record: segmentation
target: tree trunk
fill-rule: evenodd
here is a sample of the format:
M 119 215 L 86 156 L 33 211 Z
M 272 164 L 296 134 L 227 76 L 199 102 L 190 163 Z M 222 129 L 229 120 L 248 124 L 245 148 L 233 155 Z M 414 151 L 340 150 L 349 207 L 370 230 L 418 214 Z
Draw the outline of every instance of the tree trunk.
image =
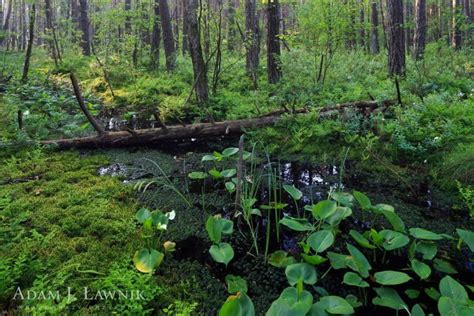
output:
M 28 75 L 30 63 L 30 60 L 32 52 L 34 37 L 34 33 L 36 14 L 36 5 L 34 2 L 31 7 L 30 13 L 29 24 L 29 35 L 28 44 L 25 56 L 23 71 L 21 81 L 22 83 L 26 83 L 28 79 Z
M 207 102 L 208 98 L 208 90 L 207 67 L 206 63 L 204 61 L 200 35 L 200 27 L 197 14 L 198 7 L 198 0 L 188 0 L 184 1 L 185 17 L 187 28 L 189 47 L 189 49 L 193 65 L 194 81 L 194 87 L 197 99 L 200 104 Z
M 388 20 L 388 46 L 389 54 L 388 58 L 389 72 L 390 76 L 403 76 L 405 73 L 405 45 L 403 25 L 404 24 L 403 11 L 403 4 L 402 0 L 388 0 L 387 6 Z
M 166 67 L 169 72 L 173 71 L 175 67 L 176 58 L 176 54 L 175 45 L 171 20 L 169 9 L 168 2 L 167 0 L 159 0 L 159 4 L 160 8 L 159 11 L 161 19 L 161 25 L 163 36 L 163 40 L 166 59 Z
M 182 10 L 182 54 L 185 55 L 188 51 L 189 53 L 189 45 L 188 30 L 187 19 L 185 9 L 186 4 L 184 3 L 189 0 L 181 0 Z
M 416 0 L 415 7 L 415 23 L 414 46 L 414 55 L 415 59 L 422 59 L 424 54 L 426 37 L 427 22 L 426 11 L 426 0 Z
M 246 0 L 245 7 L 246 29 L 246 68 L 248 74 L 252 80 L 254 89 L 258 88 L 257 87 L 257 71 L 259 63 L 259 55 L 260 51 L 259 38 L 259 31 L 258 18 L 256 10 L 256 0 Z
M 235 0 L 228 0 L 227 25 L 228 36 L 227 37 L 227 46 L 229 51 L 233 51 L 235 49 L 236 39 L 235 19 L 236 11 L 235 4 Z
M 8 32 L 9 28 L 11 14 L 12 10 L 13 0 L 11 0 L 5 5 L 7 5 L 7 9 L 6 13 L 5 18 L 2 25 L 2 29 L 4 33 L 2 37 L 0 37 L 0 45 L 2 45 L 5 39 L 6 37 L 7 39 L 6 33 Z
M 365 21 L 365 17 L 364 4 L 359 0 L 358 3 L 359 7 L 360 5 L 359 14 L 359 22 L 360 24 L 359 29 L 360 45 L 363 50 L 366 46 L 366 38 Z
M 280 40 L 278 36 L 280 35 L 280 6 L 278 0 L 271 1 L 273 2 L 268 2 L 267 7 L 267 67 L 268 81 L 270 84 L 274 84 L 278 82 L 282 76 L 281 72 L 280 61 L 281 50 L 280 45 Z
M 375 55 L 379 53 L 380 51 L 379 45 L 378 28 L 379 23 L 378 20 L 378 14 L 377 3 L 378 2 L 374 1 L 371 4 L 371 33 L 370 46 L 370 50 L 371 54 Z
M 84 56 L 90 56 L 91 54 L 90 41 L 90 31 L 89 26 L 90 26 L 88 14 L 88 4 L 87 0 L 79 0 L 80 8 L 80 21 L 79 19 L 80 26 L 82 33 L 82 38 L 81 45 L 83 52 Z
M 124 28 L 125 30 L 125 34 L 129 35 L 130 33 L 131 35 L 131 18 L 130 14 L 131 8 L 131 0 L 125 0 L 124 9 L 125 13 L 126 11 L 125 24 Z
M 152 36 L 151 43 L 151 63 L 154 68 L 158 68 L 159 67 L 160 45 L 161 39 L 160 16 L 160 8 L 159 1 L 161 0 L 155 0 L 154 7 L 154 16 Z
M 462 40 L 461 23 L 460 19 L 461 9 L 462 3 L 461 5 L 461 0 L 452 0 L 452 34 L 451 36 L 452 42 L 451 44 L 454 49 L 460 49 L 462 46 Z
M 407 54 L 409 54 L 411 49 L 413 46 L 413 31 L 411 26 L 413 19 L 413 5 L 411 1 L 412 0 L 405 0 L 405 9 L 404 20 L 405 26 L 404 24 L 405 34 L 405 47 L 407 51 Z
M 56 66 L 58 65 L 58 59 L 55 42 L 55 36 L 53 33 L 54 31 L 52 11 L 51 4 L 51 0 L 45 0 L 45 13 L 46 23 L 47 39 L 49 51 L 53 59 Z

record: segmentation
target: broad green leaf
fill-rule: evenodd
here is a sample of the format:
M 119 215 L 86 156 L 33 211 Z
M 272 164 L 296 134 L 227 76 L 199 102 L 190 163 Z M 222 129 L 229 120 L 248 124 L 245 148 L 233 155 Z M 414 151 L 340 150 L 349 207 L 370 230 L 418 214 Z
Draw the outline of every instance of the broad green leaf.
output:
M 314 227 L 305 219 L 295 218 L 288 216 L 285 217 L 279 221 L 279 224 L 286 226 L 291 229 L 297 231 L 310 231 L 314 230 Z
M 354 198 L 351 194 L 344 192 L 333 192 L 330 197 L 342 205 L 346 207 L 352 207 L 354 202 Z
M 346 262 L 350 256 L 340 254 L 328 251 L 327 255 L 330 261 L 332 267 L 337 270 L 340 269 L 345 268 L 346 266 Z
M 284 184 L 286 185 L 283 185 L 283 189 L 295 200 L 299 200 L 301 199 L 303 195 L 302 192 L 293 185 L 289 186 L 291 185 Z
M 423 310 L 419 304 L 416 304 L 412 307 L 411 312 L 411 316 L 425 316 L 425 314 Z
M 319 253 L 324 251 L 330 247 L 333 244 L 334 240 L 334 236 L 332 232 L 333 231 L 325 230 L 321 230 L 321 231 L 313 233 L 307 240 L 307 242 L 316 253 Z
M 375 249 L 376 247 L 369 242 L 371 241 L 368 240 L 361 234 L 357 231 L 351 229 L 349 233 L 357 243 L 361 246 L 365 248 L 371 249 Z
M 329 260 L 319 255 L 313 255 L 301 254 L 302 258 L 308 263 L 312 265 L 319 265 Z
M 390 230 L 383 230 L 379 232 L 379 236 L 382 238 L 383 244 L 382 242 L 382 247 L 386 250 L 390 251 L 396 249 L 401 248 L 405 246 L 409 243 L 409 238 L 405 235 L 399 232 L 394 231 Z
M 441 295 L 452 299 L 455 301 L 463 303 L 467 303 L 469 297 L 467 292 L 463 286 L 450 276 L 445 276 L 440 282 L 439 287 Z
M 473 251 L 474 253 L 474 232 L 468 230 L 456 229 L 457 232 L 459 236 L 468 246 L 472 253 Z
M 151 217 L 151 213 L 148 209 L 144 208 L 142 208 L 138 210 L 136 214 L 136 218 L 139 223 L 143 224 L 145 221 L 146 220 Z
M 298 283 L 298 279 L 304 282 L 303 283 L 312 285 L 316 283 L 317 277 L 316 271 L 314 267 L 306 263 L 296 263 L 286 267 L 285 272 L 289 284 L 293 286 Z
M 397 285 L 405 283 L 411 280 L 411 277 L 407 274 L 403 272 L 388 270 L 387 271 L 383 271 L 375 273 L 374 275 L 376 282 L 382 285 Z
M 412 236 L 418 239 L 427 240 L 440 240 L 444 237 L 436 233 L 420 228 L 410 228 L 409 231 Z
M 427 260 L 431 260 L 436 256 L 437 252 L 437 245 L 435 242 L 425 241 L 420 241 L 422 242 L 417 242 L 415 245 L 415 252 L 419 252 L 423 255 L 423 259 Z
M 428 278 L 431 274 L 431 270 L 430 266 L 416 259 L 412 259 L 414 260 L 411 260 L 411 267 L 414 272 L 423 280 Z
M 235 191 L 236 187 L 235 183 L 231 182 L 226 182 L 225 185 L 226 190 L 230 193 L 233 193 Z
M 405 289 L 405 294 L 406 294 L 408 298 L 413 299 L 415 299 L 419 297 L 420 293 L 420 291 L 419 290 L 411 289 L 407 289 L 406 291 Z
M 209 216 L 206 222 L 206 229 L 210 240 L 215 243 L 219 243 L 221 241 L 222 233 L 222 227 L 220 222 L 220 218 L 216 216 Z
M 143 248 L 135 253 L 133 259 L 134 264 L 137 270 L 144 273 L 151 273 L 160 265 L 164 258 L 164 254 L 154 249 Z
M 230 294 L 234 294 L 238 292 L 247 293 L 248 290 L 247 283 L 244 279 L 239 276 L 237 276 L 230 274 L 225 277 L 226 282 L 228 291 Z
M 369 287 L 369 284 L 365 281 L 357 274 L 353 272 L 346 272 L 343 279 L 343 283 L 353 286 L 365 288 L 363 287 Z
M 406 230 L 404 222 L 401 219 L 394 211 L 391 211 L 383 209 L 382 208 L 381 212 L 383 215 L 392 226 L 395 231 L 401 232 L 405 232 Z
M 373 304 L 390 308 L 397 310 L 407 309 L 408 308 L 405 302 L 402 300 L 397 291 L 391 288 L 382 287 L 380 288 L 374 288 L 378 295 L 372 301 Z
M 203 156 L 201 160 L 202 162 L 211 161 L 215 161 L 216 159 L 217 158 L 213 155 L 206 155 L 204 156 Z
M 450 262 L 440 259 L 435 259 L 434 262 L 434 268 L 439 271 L 448 274 L 457 274 L 458 272 L 455 268 Z
M 212 169 L 207 172 L 215 179 L 218 179 L 222 177 L 222 173 L 216 169 Z
M 457 301 L 456 301 L 449 297 L 442 296 L 439 300 L 438 303 L 438 310 L 441 316 L 470 316 L 474 314 L 474 307 L 461 304 Z
M 354 313 L 354 309 L 353 308 L 344 298 L 337 296 L 325 296 L 320 299 L 320 301 L 326 312 L 339 315 L 350 314 Z
M 209 251 L 214 261 L 225 264 L 227 266 L 234 256 L 234 251 L 231 245 L 227 243 L 220 243 L 216 245 L 212 245 Z
M 234 147 L 229 147 L 231 148 L 227 148 L 222 151 L 222 155 L 225 157 L 229 157 L 235 154 L 239 151 L 239 149 Z
M 197 180 L 201 180 L 207 178 L 208 174 L 204 172 L 199 172 L 195 171 L 188 174 L 188 176 L 190 179 Z
M 234 176 L 235 174 L 236 176 L 236 169 L 234 168 L 230 169 L 227 169 L 222 171 L 221 173 L 222 177 L 226 178 L 230 178 Z
M 360 275 L 365 278 L 369 276 L 369 271 L 372 268 L 366 257 L 355 247 L 350 244 L 347 244 L 347 248 L 351 256 L 346 260 L 346 265 L 356 272 L 359 272 Z
M 335 212 L 331 215 L 326 218 L 325 219 L 326 222 L 332 226 L 335 226 L 339 224 L 342 220 L 352 215 L 352 211 L 350 208 L 346 207 L 337 207 Z
M 312 294 L 307 291 L 303 290 L 299 295 L 298 290 L 294 287 L 289 287 L 282 291 L 282 292 L 277 300 L 273 302 L 266 314 L 266 316 L 275 316 L 288 315 L 286 316 L 295 315 L 293 316 L 305 315 L 309 312 L 312 306 L 313 300 Z
M 278 250 L 268 256 L 268 263 L 272 265 L 273 266 L 281 268 L 292 264 L 295 263 L 295 259 L 291 256 L 288 256 L 288 253 L 282 250 Z
M 220 310 L 218 316 L 255 316 L 255 311 L 253 303 L 248 296 L 244 293 L 239 293 L 236 295 L 231 295 L 226 301 Z
M 358 191 L 353 191 L 353 195 L 354 197 L 357 201 L 361 208 L 365 210 L 370 208 L 371 206 L 371 202 L 369 198 L 363 193 Z
M 431 287 L 429 288 L 425 288 L 424 291 L 427 296 L 436 301 L 438 300 L 441 295 L 435 288 Z
M 322 220 L 325 219 L 335 213 L 337 208 L 337 204 L 333 201 L 325 200 L 313 205 L 309 205 L 305 207 L 305 209 L 311 211 L 314 218 L 318 220 Z

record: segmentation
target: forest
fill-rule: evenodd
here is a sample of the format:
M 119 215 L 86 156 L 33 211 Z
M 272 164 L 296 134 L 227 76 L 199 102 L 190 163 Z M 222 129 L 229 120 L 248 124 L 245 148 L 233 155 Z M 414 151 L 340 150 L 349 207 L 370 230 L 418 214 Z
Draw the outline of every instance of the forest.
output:
M 123 315 L 314 316 L 347 315 L 474 316 L 474 9 L 472 0 L 0 0 L 0 315 Z

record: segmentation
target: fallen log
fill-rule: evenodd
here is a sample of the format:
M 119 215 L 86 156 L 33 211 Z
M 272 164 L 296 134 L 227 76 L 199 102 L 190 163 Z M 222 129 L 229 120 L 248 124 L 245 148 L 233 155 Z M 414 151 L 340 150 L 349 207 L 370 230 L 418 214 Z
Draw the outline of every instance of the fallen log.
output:
M 79 148 L 116 147 L 131 146 L 149 144 L 177 140 L 185 140 L 195 138 L 202 138 L 240 134 L 243 130 L 269 126 L 271 126 L 281 118 L 285 111 L 276 111 L 261 117 L 249 119 L 244 119 L 211 123 L 200 123 L 184 126 L 179 125 L 169 126 L 165 129 L 159 128 L 154 128 L 130 131 L 126 131 L 108 132 L 100 135 L 80 138 L 41 141 L 42 145 L 57 145 L 60 149 Z M 336 111 L 349 107 L 354 107 L 360 109 L 373 109 L 381 106 L 387 107 L 396 103 L 395 101 L 362 101 L 334 105 L 323 108 L 319 110 L 320 114 Z M 292 113 L 296 115 L 308 113 L 311 109 L 298 109 Z

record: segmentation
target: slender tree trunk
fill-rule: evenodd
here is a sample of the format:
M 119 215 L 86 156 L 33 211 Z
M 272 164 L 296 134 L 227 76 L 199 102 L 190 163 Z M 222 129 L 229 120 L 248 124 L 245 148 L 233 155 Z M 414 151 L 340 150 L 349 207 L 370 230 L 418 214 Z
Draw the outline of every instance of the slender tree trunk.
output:
M 371 29 L 370 46 L 370 50 L 371 54 L 375 55 L 379 53 L 380 51 L 379 45 L 378 26 L 379 25 L 378 18 L 378 14 L 377 3 L 378 2 L 374 1 L 371 4 Z
M 424 54 L 425 46 L 427 25 L 426 8 L 426 0 L 416 0 L 415 9 L 415 24 L 414 47 L 414 55 L 415 59 L 422 59 Z
M 280 45 L 280 40 L 278 36 L 280 35 L 280 6 L 278 0 L 274 0 L 273 2 L 268 2 L 267 7 L 267 65 L 268 81 L 270 84 L 274 84 L 278 82 L 282 76 L 281 72 L 280 61 L 281 50 Z
M 168 1 L 166 0 L 159 0 L 160 9 L 159 11 L 161 19 L 161 25 L 163 36 L 163 40 L 165 52 L 166 60 L 166 67 L 168 71 L 173 71 L 175 67 L 176 57 L 175 43 L 174 40 L 171 19 L 169 10 Z
M 80 8 L 80 21 L 79 19 L 80 26 L 82 33 L 82 38 L 81 45 L 83 52 L 84 56 L 90 56 L 91 54 L 90 41 L 90 26 L 88 14 L 88 4 L 87 0 L 79 0 Z
M 235 0 L 228 0 L 227 25 L 228 36 L 227 37 L 227 46 L 229 51 L 233 51 L 235 49 L 236 39 L 236 31 L 235 26 L 236 22 L 235 19 L 236 11 L 235 4 Z
M 25 56 L 23 71 L 21 81 L 22 83 L 26 83 L 28 80 L 28 74 L 30 65 L 30 61 L 32 52 L 34 37 L 35 22 L 36 16 L 36 5 L 34 2 L 31 7 L 30 13 L 29 28 L 29 35 L 28 44 Z
M 451 42 L 452 47 L 456 49 L 460 49 L 462 46 L 462 37 L 461 24 L 460 17 L 462 13 L 462 7 L 461 9 L 462 4 L 462 0 L 452 0 L 452 34 L 451 39 L 452 37 L 452 44 Z
M 389 74 L 392 76 L 403 76 L 405 73 L 405 45 L 403 25 L 404 24 L 403 11 L 403 4 L 402 0 L 388 0 L 388 31 L 389 67 Z
M 125 33 L 127 35 L 131 34 L 131 18 L 130 14 L 131 8 L 131 0 L 125 0 L 124 9 L 126 13 L 125 22 L 125 27 L 124 25 Z
M 58 65 L 58 59 L 56 49 L 55 40 L 53 34 L 53 20 L 51 4 L 51 0 L 45 0 L 45 8 L 44 6 L 45 12 L 47 36 L 48 47 L 51 55 L 53 59 L 56 66 Z
M 248 74 L 252 80 L 254 89 L 258 88 L 257 87 L 257 71 L 259 63 L 260 46 L 259 43 L 259 31 L 258 18 L 256 10 L 256 0 L 246 0 L 245 6 L 246 28 L 246 69 Z
M 198 0 L 188 0 L 184 2 L 185 16 L 186 20 L 189 44 L 189 49 L 193 65 L 194 81 L 194 87 L 197 99 L 200 104 L 207 102 L 208 98 L 208 89 L 207 66 L 204 60 L 200 36 L 200 27 L 197 12 L 199 8 Z
M 365 17 L 364 4 L 359 0 L 358 1 L 358 5 L 360 6 L 359 13 L 359 21 L 360 25 L 359 27 L 360 45 L 362 49 L 363 47 L 363 50 L 366 46 L 366 38 L 365 21 Z
M 407 51 L 408 55 L 409 54 L 411 49 L 413 46 L 413 32 L 412 28 L 413 14 L 413 5 L 411 1 L 412 0 L 405 0 L 404 5 L 405 3 L 405 11 L 404 18 L 405 28 L 404 26 L 405 32 L 405 47 Z
M 155 69 L 159 67 L 160 47 L 161 38 L 160 15 L 160 3 L 159 5 L 160 0 L 155 0 L 154 5 L 154 16 L 152 36 L 151 43 L 151 61 L 152 65 Z
M 182 10 L 182 54 L 184 55 L 189 51 L 189 47 L 188 28 L 188 24 L 185 9 L 186 4 L 184 3 L 189 0 L 181 0 Z
M 7 9 L 6 13 L 5 18 L 2 22 L 3 22 L 2 26 L 2 30 L 5 32 L 4 37 L 1 37 L 0 40 L 0 45 L 2 45 L 4 41 L 5 38 L 7 38 L 6 33 L 8 32 L 10 23 L 10 20 L 12 9 L 13 0 L 9 0 L 11 1 L 5 2 L 7 7 L 6 9 Z

